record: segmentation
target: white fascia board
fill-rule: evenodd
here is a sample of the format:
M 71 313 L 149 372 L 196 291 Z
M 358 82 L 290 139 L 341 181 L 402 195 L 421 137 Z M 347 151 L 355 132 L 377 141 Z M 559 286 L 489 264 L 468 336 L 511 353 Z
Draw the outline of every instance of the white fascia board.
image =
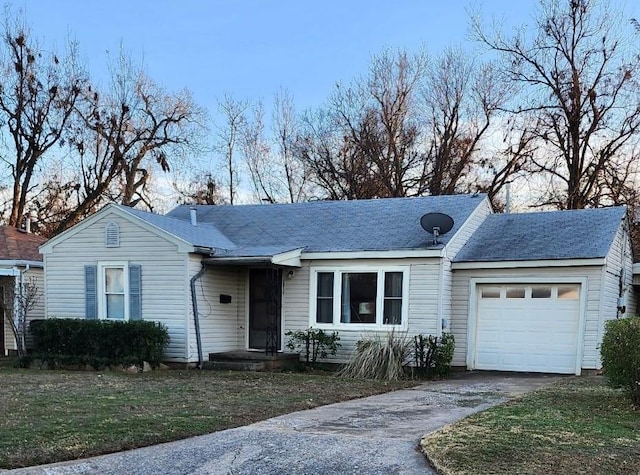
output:
M 28 266 L 32 268 L 43 268 L 44 266 L 43 261 L 21 260 L 0 260 L 0 268 L 11 267 L 26 267 Z
M 0 276 L 13 276 L 15 277 L 20 275 L 20 271 L 16 268 L 0 268 Z
M 640 274 L 640 263 L 634 263 L 632 267 L 632 271 L 633 275 L 637 275 Z
M 52 253 L 54 247 L 58 244 L 82 231 L 87 228 L 107 214 L 112 213 L 153 233 L 177 245 L 179 251 L 186 252 L 194 252 L 194 246 L 186 241 L 172 234 L 153 225 L 134 215 L 123 210 L 117 204 L 111 203 L 94 214 L 84 219 L 79 223 L 69 229 L 49 240 L 39 247 L 40 253 L 44 255 Z
M 456 262 L 452 263 L 452 270 L 475 269 L 494 269 L 517 268 L 533 268 L 556 267 L 598 266 L 605 264 L 605 258 L 592 258 L 590 259 L 569 259 L 547 260 L 513 261 L 500 261 L 478 262 Z
M 441 258 L 444 254 L 444 249 L 437 249 L 433 250 L 401 250 L 379 251 L 360 251 L 338 252 L 320 252 L 302 253 L 301 260 L 340 260 L 363 259 L 385 259 L 408 258 Z
M 277 254 L 271 257 L 271 263 L 275 265 L 285 266 L 292 267 L 298 267 L 298 268 L 302 266 L 301 262 L 301 258 L 302 248 Z
M 445 247 L 449 246 L 449 244 L 453 243 L 461 232 L 466 229 L 466 226 L 468 226 L 469 221 L 477 215 L 485 204 L 485 201 L 489 209 L 489 214 L 494 214 L 494 212 L 489 199 L 488 196 L 481 201 L 467 218 L 456 232 L 449 240 Z M 452 258 L 455 256 L 450 256 L 448 257 Z M 469 239 L 472 237 L 471 235 Z

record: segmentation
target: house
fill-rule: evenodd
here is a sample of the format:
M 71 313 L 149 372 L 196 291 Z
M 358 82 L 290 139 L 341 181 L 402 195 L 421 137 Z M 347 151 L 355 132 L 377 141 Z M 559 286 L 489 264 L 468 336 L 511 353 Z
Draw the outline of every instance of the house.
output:
M 15 321 L 18 310 L 16 303 L 16 294 L 27 282 L 33 282 L 36 293 L 33 297 L 33 306 L 27 313 L 27 321 L 38 318 L 44 318 L 44 299 L 41 295 L 44 288 L 44 280 L 43 261 L 38 249 L 46 240 L 46 239 L 29 232 L 29 225 L 25 231 L 8 226 L 0 226 L 0 317 L 2 321 L 0 328 L 0 355 L 6 356 L 17 351 L 16 342 L 11 325 L 11 320 Z
M 168 327 L 171 340 L 166 356 L 169 361 L 201 364 L 209 353 L 238 350 L 282 351 L 286 332 L 314 327 L 339 332 L 342 346 L 334 361 L 345 361 L 359 339 L 368 333 L 395 331 L 411 335 L 453 332 L 457 340 L 454 364 L 468 368 L 575 373 L 600 366 L 597 349 L 605 320 L 617 317 L 624 299 L 635 309 L 631 296 L 631 254 L 624 207 L 580 211 L 495 215 L 485 194 L 350 201 L 322 201 L 294 204 L 223 206 L 180 206 L 164 216 L 112 204 L 44 244 L 46 316 L 56 317 L 158 320 Z M 453 219 L 452 229 L 436 238 L 421 228 L 421 217 L 427 213 L 444 213 Z

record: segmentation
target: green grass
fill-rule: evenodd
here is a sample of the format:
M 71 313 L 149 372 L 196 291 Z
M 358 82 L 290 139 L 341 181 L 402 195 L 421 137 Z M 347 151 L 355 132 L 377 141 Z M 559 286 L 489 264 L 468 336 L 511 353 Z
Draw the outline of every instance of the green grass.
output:
M 420 446 L 434 466 L 443 474 L 566 474 L 570 473 L 601 474 L 640 474 L 640 411 L 634 410 L 623 392 L 606 387 L 602 377 L 567 378 L 549 387 L 470 417 L 423 438 Z
M 159 443 L 244 425 L 285 413 L 354 398 L 376 394 L 415 384 L 407 381 L 393 383 L 336 378 L 332 375 L 307 373 L 251 373 L 186 370 L 180 371 L 166 371 L 138 374 L 28 370 L 17 370 L 0 367 L 0 468 L 14 468 L 74 459 Z

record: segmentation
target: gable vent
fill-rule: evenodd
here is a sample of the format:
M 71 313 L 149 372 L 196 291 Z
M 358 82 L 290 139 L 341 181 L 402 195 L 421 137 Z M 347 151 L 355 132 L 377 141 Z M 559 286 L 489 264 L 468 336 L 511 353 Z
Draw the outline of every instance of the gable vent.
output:
M 109 248 L 119 247 L 120 243 L 119 228 L 118 224 L 114 222 L 107 223 L 105 230 L 105 246 Z

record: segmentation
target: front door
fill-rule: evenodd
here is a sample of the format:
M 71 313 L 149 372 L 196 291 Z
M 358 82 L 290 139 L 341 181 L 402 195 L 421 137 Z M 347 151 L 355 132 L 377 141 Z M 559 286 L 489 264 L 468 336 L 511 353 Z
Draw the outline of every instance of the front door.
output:
M 282 274 L 280 269 L 268 268 L 249 270 L 249 349 L 262 349 L 269 353 L 276 353 L 281 347 L 281 310 L 282 288 Z

